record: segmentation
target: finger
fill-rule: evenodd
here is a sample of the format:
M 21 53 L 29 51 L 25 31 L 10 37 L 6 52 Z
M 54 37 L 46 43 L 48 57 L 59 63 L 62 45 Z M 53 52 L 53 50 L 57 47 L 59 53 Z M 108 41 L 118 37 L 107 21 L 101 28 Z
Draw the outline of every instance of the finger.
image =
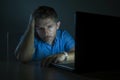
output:
M 57 59 L 53 62 L 56 64 L 63 63 L 58 59 Z
M 58 63 L 58 58 L 56 57 L 54 61 L 55 64 Z
M 56 56 L 56 59 L 54 61 L 55 64 L 61 63 L 62 61 L 61 62 L 60 57 Z
M 29 20 L 29 26 L 31 24 L 33 19 L 32 15 L 30 15 Z
M 50 57 L 49 58 L 46 63 L 45 66 L 47 66 L 47 67 L 51 65 L 56 59 L 56 55 Z
M 30 26 L 34 26 L 35 24 L 35 20 L 31 14 L 30 16 L 28 25 Z
M 56 55 L 56 59 L 55 59 L 54 63 L 62 63 L 64 60 L 64 55 L 62 54 L 58 54 L 60 55 Z
M 50 64 L 52 60 L 51 57 L 46 57 L 48 58 L 43 59 L 41 65 L 43 66 L 41 67 L 46 67 Z
M 50 57 L 45 64 L 46 67 L 50 66 L 50 65 L 52 62 L 54 58 L 52 57 Z

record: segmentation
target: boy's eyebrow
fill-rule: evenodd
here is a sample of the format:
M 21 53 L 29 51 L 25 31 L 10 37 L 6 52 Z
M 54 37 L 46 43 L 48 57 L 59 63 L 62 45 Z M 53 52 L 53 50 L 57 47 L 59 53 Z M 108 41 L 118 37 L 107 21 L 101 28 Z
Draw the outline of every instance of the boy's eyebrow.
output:
M 43 26 L 37 25 L 35 23 L 35 26 L 39 28 L 43 28 L 44 24 Z M 48 23 L 50 24 L 45 24 L 48 26 L 55 25 L 52 23 Z

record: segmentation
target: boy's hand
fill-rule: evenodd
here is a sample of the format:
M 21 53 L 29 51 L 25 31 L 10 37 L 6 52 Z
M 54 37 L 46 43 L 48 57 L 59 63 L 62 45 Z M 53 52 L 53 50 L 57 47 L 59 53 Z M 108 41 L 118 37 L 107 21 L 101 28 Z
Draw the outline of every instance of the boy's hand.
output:
M 65 60 L 65 56 L 62 52 L 61 54 L 56 54 L 48 57 L 43 60 L 42 59 L 41 66 L 43 67 L 47 67 L 52 63 L 63 63 Z
M 31 14 L 30 17 L 28 25 L 28 29 L 30 27 L 34 28 L 35 24 L 35 20 Z

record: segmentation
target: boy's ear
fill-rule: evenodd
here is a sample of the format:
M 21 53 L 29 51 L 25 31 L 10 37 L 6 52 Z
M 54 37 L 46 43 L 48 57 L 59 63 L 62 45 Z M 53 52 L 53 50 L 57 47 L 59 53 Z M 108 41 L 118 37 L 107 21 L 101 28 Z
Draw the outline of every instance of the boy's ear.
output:
M 59 20 L 57 23 L 57 29 L 59 29 L 61 22 Z

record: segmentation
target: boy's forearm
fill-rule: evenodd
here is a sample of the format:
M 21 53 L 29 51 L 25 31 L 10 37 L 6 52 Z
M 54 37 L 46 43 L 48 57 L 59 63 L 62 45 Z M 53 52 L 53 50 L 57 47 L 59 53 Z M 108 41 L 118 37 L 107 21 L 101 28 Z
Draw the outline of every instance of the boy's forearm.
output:
M 33 32 L 29 31 L 25 36 L 25 37 L 22 43 L 21 44 L 20 49 L 21 47 L 20 52 L 19 54 L 21 55 L 19 57 L 21 61 L 28 61 L 32 59 L 32 56 L 34 52 L 34 32 L 32 31 Z
M 25 33 L 23 37 L 23 38 L 18 45 L 17 49 L 16 50 L 15 54 L 18 54 L 16 55 L 17 59 L 18 59 L 22 61 L 28 61 L 32 59 L 32 56 L 34 52 L 34 27 L 31 27 L 34 25 L 30 26 L 29 27 Z

